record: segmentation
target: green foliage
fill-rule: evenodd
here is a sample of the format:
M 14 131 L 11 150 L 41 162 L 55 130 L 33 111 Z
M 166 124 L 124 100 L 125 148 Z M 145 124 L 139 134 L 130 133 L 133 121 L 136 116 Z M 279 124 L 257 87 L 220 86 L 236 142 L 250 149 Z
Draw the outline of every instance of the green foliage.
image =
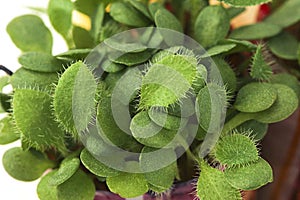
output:
M 273 54 L 281 58 L 289 60 L 296 60 L 297 58 L 298 42 L 296 38 L 290 34 L 286 32 L 283 32 L 278 35 L 274 37 L 270 38 L 269 42 L 268 40 L 268 45 Z
M 11 143 L 19 139 L 20 137 L 20 135 L 17 130 L 14 123 L 12 117 L 10 116 L 8 116 L 0 120 L 0 144 L 2 145 Z
M 230 168 L 230 167 L 237 166 L 242 166 L 246 165 L 251 162 L 258 160 L 258 151 L 257 151 L 255 143 L 248 136 L 244 134 L 233 133 L 233 134 L 225 136 L 220 139 L 215 147 L 214 154 L 216 158 L 216 160 L 220 162 L 222 164 Z
M 217 169 L 210 167 L 206 162 L 202 161 L 200 166 L 201 172 L 200 176 L 197 183 L 197 196 L 202 199 L 207 199 L 209 200 L 222 199 L 241 200 L 242 198 L 240 193 L 238 189 L 236 189 L 226 182 L 225 176 L 223 172 Z
M 266 83 L 261 83 L 253 82 L 255 83 L 250 83 L 241 88 L 239 91 L 234 105 L 236 109 L 242 112 L 249 112 L 253 113 L 265 110 L 269 108 L 273 105 L 277 98 L 277 94 L 276 90 L 273 86 L 272 84 Z
M 271 166 L 270 166 L 264 159 L 260 158 L 256 161 L 248 164 L 243 167 L 239 167 L 231 168 L 225 170 L 225 177 L 226 179 L 232 187 L 243 190 L 253 190 L 257 189 L 266 184 L 273 181 L 273 175 Z M 259 173 L 255 172 L 259 171 Z
M 250 6 L 266 3 L 270 2 L 272 0 L 218 0 L 224 2 L 227 4 L 229 4 L 229 5 L 238 7 L 243 6 Z
M 235 29 L 232 31 L 229 37 L 235 39 L 249 40 L 253 40 L 258 39 L 271 37 L 277 35 L 282 29 L 278 25 L 266 23 L 267 22 L 261 22 L 250 25 L 242 26 L 242 27 Z
M 36 51 L 37 52 L 51 53 L 52 51 L 52 36 L 50 32 L 43 22 L 38 16 L 32 15 L 24 15 L 13 19 L 7 26 L 7 31 L 10 36 L 12 40 L 18 48 L 24 52 Z
M 252 59 L 253 59 L 252 62 L 250 74 L 252 78 L 257 79 L 255 80 L 267 81 L 269 80 L 273 72 L 271 68 L 266 62 L 264 58 L 263 48 L 265 48 L 261 45 L 258 45 L 258 46 L 254 55 Z
M 19 63 L 26 69 L 38 72 L 55 72 L 62 71 L 63 69 L 63 65 L 64 63 L 56 58 L 48 54 L 39 52 L 27 52 L 29 53 L 25 53 L 19 57 Z
M 229 30 L 230 24 L 230 20 L 228 15 L 226 11 L 223 7 L 219 6 L 208 6 L 201 11 L 196 20 L 194 29 L 195 31 L 195 39 L 204 47 L 209 47 L 216 44 L 219 40 L 224 39 L 227 34 Z
M 57 195 L 57 191 L 56 186 L 53 186 L 49 184 L 49 180 L 51 179 L 52 175 L 54 175 L 56 172 L 56 170 L 54 170 L 48 173 L 44 176 L 41 179 L 37 186 L 37 191 L 38 197 L 42 200 L 58 200 Z
M 7 172 L 9 175 L 18 180 L 25 181 L 32 181 L 37 179 L 44 173 L 46 169 L 53 167 L 54 167 L 54 163 L 46 158 L 45 157 L 44 155 L 39 152 L 33 151 L 35 150 L 25 151 L 23 150 L 19 147 L 14 147 L 14 148 L 7 150 L 3 156 L 2 161 L 4 168 Z

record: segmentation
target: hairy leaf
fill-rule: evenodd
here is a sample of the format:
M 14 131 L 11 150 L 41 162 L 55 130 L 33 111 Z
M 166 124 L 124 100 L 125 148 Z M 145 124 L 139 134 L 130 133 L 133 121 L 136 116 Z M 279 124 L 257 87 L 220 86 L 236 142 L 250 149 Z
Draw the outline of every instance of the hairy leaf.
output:
M 13 120 L 11 116 L 8 116 L 0 120 L 0 144 L 2 145 L 11 143 L 15 141 L 20 138 L 20 134 L 18 133 L 14 123 L 13 124 Z
M 251 71 L 250 72 L 251 77 L 257 80 L 265 81 L 270 79 L 270 78 L 273 73 L 272 68 L 268 65 L 264 59 L 263 50 L 263 46 L 259 44 L 254 55 L 252 59 Z
M 230 5 L 232 6 L 241 7 L 250 6 L 266 3 L 270 2 L 272 0 L 218 0 L 224 2 L 225 2 L 225 3 Z

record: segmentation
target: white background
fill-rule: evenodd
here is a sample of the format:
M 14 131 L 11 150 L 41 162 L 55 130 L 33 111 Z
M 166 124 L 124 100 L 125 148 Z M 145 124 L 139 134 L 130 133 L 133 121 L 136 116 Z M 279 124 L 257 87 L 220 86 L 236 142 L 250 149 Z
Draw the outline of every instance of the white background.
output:
M 26 7 L 39 7 L 46 8 L 48 0 L 11 0 L 9 1 L 1 1 L 0 6 L 0 64 L 5 66 L 14 71 L 20 67 L 17 61 L 18 56 L 22 53 L 14 46 L 6 32 L 6 25 L 15 17 L 23 14 L 27 14 L 34 13 L 40 15 L 44 19 L 47 26 L 50 27 L 49 22 L 46 16 L 40 13 L 34 12 Z M 0 157 L 1 161 L 0 166 L 0 200 L 37 200 L 36 187 L 38 180 L 33 182 L 24 182 L 18 181 L 12 178 L 7 174 L 3 168 L 2 163 L 2 157 L 4 152 L 11 147 L 20 146 L 19 141 L 9 145 L 4 146 L 0 145 Z M 61 38 L 56 32 L 54 35 L 54 46 L 53 53 L 60 53 L 66 50 L 65 44 Z M 0 76 L 4 75 L 4 73 L 0 71 Z M 4 117 L 2 114 L 0 117 Z

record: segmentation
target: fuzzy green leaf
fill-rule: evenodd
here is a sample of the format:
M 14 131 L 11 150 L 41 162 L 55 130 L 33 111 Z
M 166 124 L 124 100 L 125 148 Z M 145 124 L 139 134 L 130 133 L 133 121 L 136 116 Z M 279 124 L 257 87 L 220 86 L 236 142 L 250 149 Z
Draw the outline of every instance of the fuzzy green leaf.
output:
M 220 130 L 222 125 L 221 125 L 224 117 L 227 101 L 226 90 L 222 87 L 213 83 L 211 83 L 207 85 L 207 86 L 200 90 L 198 96 L 197 94 L 196 106 L 195 104 L 197 117 L 198 118 L 200 126 L 206 131 L 210 132 L 211 133 L 218 133 Z
M 102 63 L 102 65 L 101 65 L 103 70 L 109 73 L 114 73 L 118 72 L 122 70 L 127 66 L 120 64 L 119 64 L 112 62 L 108 61 L 104 61 L 106 62 Z
M 166 107 L 177 102 L 180 98 L 184 97 L 186 93 L 190 88 L 196 78 L 197 72 L 197 67 L 196 59 L 192 57 L 180 55 L 169 55 L 164 57 L 152 65 L 148 71 L 143 79 L 142 85 L 141 92 L 140 108 L 145 108 L 153 106 L 161 106 Z M 165 79 L 166 76 L 173 77 L 170 79 Z
M 141 112 L 135 115 L 132 120 L 130 125 L 130 129 L 135 139 L 141 143 L 147 146 L 157 148 L 161 148 L 166 146 L 173 140 L 175 136 L 177 131 L 173 131 L 165 129 L 161 127 L 160 127 L 153 122 L 151 120 L 149 116 L 148 115 L 147 111 L 141 111 Z
M 111 191 L 119 195 L 124 198 L 131 198 L 136 197 L 142 195 L 148 191 L 148 185 L 146 180 L 143 174 L 139 173 L 128 173 L 124 172 L 120 174 L 120 175 L 112 177 L 107 177 L 106 182 L 110 190 Z
M 243 190 L 254 190 L 259 188 L 268 183 L 273 181 L 273 174 L 271 166 L 264 159 L 260 158 L 255 162 L 251 163 L 245 166 L 226 169 L 225 171 L 225 175 L 226 181 L 235 188 Z
M 152 19 L 152 17 L 148 9 L 147 4 L 147 3 L 137 0 L 128 0 L 128 1 L 133 7 L 139 11 L 145 16 L 150 19 Z
M 252 62 L 250 74 L 252 78 L 259 80 L 266 81 L 264 80 L 269 80 L 272 74 L 273 74 L 272 69 L 266 62 L 264 59 L 263 48 L 263 46 L 262 45 L 258 45 L 257 49 L 252 59 L 254 60 Z
M 56 86 L 54 98 L 54 108 L 56 117 L 66 130 L 70 132 L 77 137 L 77 131 L 81 131 L 85 129 L 92 116 L 95 105 L 94 101 L 96 90 L 96 83 L 93 75 L 83 62 L 78 62 L 73 64 L 67 69 L 59 80 L 58 85 Z
M 131 66 L 143 63 L 147 61 L 152 55 L 150 51 L 142 51 L 144 52 L 134 53 L 125 53 L 125 54 L 118 52 L 110 53 L 108 56 L 109 60 L 118 64 L 123 64 L 129 66 Z
M 209 47 L 214 45 L 220 40 L 225 38 L 225 37 L 228 33 L 230 26 L 230 19 L 226 11 L 227 10 L 220 6 L 208 6 L 201 11 L 196 20 L 194 29 L 195 31 L 195 38 L 204 48 Z
M 75 174 L 78 169 L 80 164 L 80 160 L 77 158 L 65 158 L 60 165 L 59 169 L 48 179 L 50 185 L 55 186 L 57 186 L 65 182 Z
M 208 49 L 204 55 L 201 55 L 202 58 L 204 58 L 218 55 L 224 53 L 228 52 L 236 47 L 236 44 L 219 44 L 221 45 L 217 45 L 212 47 Z
M 156 153 L 150 156 L 146 154 L 159 149 L 150 148 L 148 147 L 144 147 L 141 154 L 140 155 L 140 163 L 141 169 L 146 171 L 144 175 L 151 189 L 157 193 L 161 193 L 165 191 L 170 189 L 173 184 L 176 173 L 177 167 L 176 162 L 177 158 L 174 151 L 170 149 L 160 150 L 159 151 L 159 157 Z M 171 162 L 171 164 L 164 166 L 161 168 L 153 171 L 153 167 L 149 173 L 148 171 L 154 166 L 150 166 L 153 164 L 155 167 L 155 164 L 159 163 L 161 164 L 164 160 L 165 162 L 167 158 L 168 161 L 172 161 L 171 159 L 175 159 Z M 153 187 L 150 186 L 155 186 Z
M 49 54 L 44 53 L 40 52 L 29 52 L 24 54 L 19 57 L 19 63 L 26 69 L 38 72 L 55 72 L 62 71 L 63 69 L 63 62 L 57 59 Z
M 178 103 L 172 105 L 167 108 L 167 110 L 168 114 L 173 115 L 179 117 L 188 117 L 192 116 L 195 112 L 195 107 L 194 102 L 192 98 L 188 97 L 189 98 L 181 98 Z
M 32 181 L 37 179 L 44 173 L 46 169 L 53 167 L 54 167 L 54 163 L 46 158 L 45 159 L 44 155 L 38 152 L 28 151 L 23 151 L 20 147 L 16 147 L 11 149 L 10 149 L 4 153 L 2 160 L 2 161 L 4 168 L 9 175 L 18 180 L 25 181 Z
M 148 112 L 150 119 L 155 123 L 160 126 L 170 130 L 175 130 L 182 129 L 187 124 L 188 120 L 188 118 L 173 116 L 163 111 L 156 108 L 152 107 Z
M 69 199 L 76 200 L 93 200 L 95 195 L 95 186 L 92 180 L 86 173 L 79 169 L 78 170 L 69 180 L 68 178 L 68 180 L 57 187 L 57 196 L 59 200 L 71 200 Z
M 115 20 L 126 25 L 137 27 L 144 27 L 149 25 L 150 23 L 149 19 L 145 17 L 142 13 L 135 9 L 134 7 L 127 3 L 123 2 L 115 2 L 111 4 L 110 10 L 110 14 L 114 20 Z
M 42 90 L 49 91 L 54 87 L 54 83 L 57 83 L 58 79 L 58 77 L 57 73 L 49 73 L 37 72 L 23 68 L 20 68 L 12 75 L 11 80 L 11 85 L 12 85 L 14 89 L 21 88 L 34 88 Z
M 80 157 L 81 161 L 86 168 L 92 173 L 98 176 L 105 177 L 107 177 L 116 176 L 120 174 L 120 172 L 107 166 L 99 161 L 86 149 L 85 149 L 81 152 Z
M 283 29 L 277 25 L 271 24 L 264 22 L 260 22 L 258 23 L 257 23 L 250 25 L 243 26 L 233 30 L 230 35 L 229 37 L 235 39 L 253 40 L 271 37 L 276 35 Z
M 49 173 L 42 177 L 40 181 L 37 186 L 37 193 L 40 200 L 58 200 L 57 195 L 57 190 L 56 186 L 53 186 L 49 184 L 49 181 L 56 172 L 58 170 L 56 170 L 49 172 Z
M 51 53 L 52 51 L 52 36 L 50 32 L 43 22 L 38 16 L 32 15 L 25 15 L 15 18 L 9 23 L 7 27 L 7 31 L 15 45 L 24 52 L 34 51 L 37 52 Z
M 132 53 L 136 53 L 145 51 L 147 48 L 148 47 L 140 43 L 135 42 L 133 43 L 124 43 L 118 39 L 111 38 L 107 38 L 109 39 L 104 40 L 104 43 L 108 46 L 116 50 L 127 53 L 131 52 Z
M 276 89 L 274 89 L 273 85 L 268 83 L 260 83 L 254 82 L 246 85 L 239 90 L 236 100 L 234 104 L 235 108 L 240 111 L 243 112 L 249 112 L 253 113 L 265 110 L 271 107 L 274 103 L 276 101 L 277 95 Z
M 15 141 L 20 138 L 20 134 L 17 131 L 15 124 L 14 124 L 11 116 L 8 116 L 0 120 L 0 144 L 2 145 L 11 143 Z
M 214 154 L 216 158 L 220 163 L 229 167 L 235 166 L 246 165 L 251 162 L 255 161 L 259 158 L 258 155 L 258 151 L 256 147 L 256 144 L 247 136 L 242 134 L 234 133 L 235 134 L 225 136 L 220 139 L 217 144 L 214 150 Z
M 85 59 L 87 56 L 91 51 L 91 49 L 72 49 L 70 50 L 66 51 L 68 52 L 61 53 L 55 56 L 58 58 L 61 59 L 66 59 L 72 61 L 76 61 Z
M 27 89 L 16 89 L 14 94 L 13 103 L 13 113 L 17 128 L 21 132 L 22 140 L 24 141 L 32 147 L 43 151 L 50 148 L 55 148 L 65 153 L 66 149 L 64 142 L 64 138 L 65 136 L 63 131 L 60 127 L 58 123 L 54 119 L 51 105 L 52 101 L 52 97 L 45 92 L 35 90 Z
M 225 55 L 232 54 L 238 52 L 242 52 L 246 51 L 247 52 L 251 51 L 251 52 L 256 50 L 257 46 L 249 41 L 245 40 L 226 39 L 225 39 L 219 41 L 218 45 L 226 45 L 235 44 L 235 47 L 228 51 L 223 53 Z
M 270 2 L 272 0 L 218 0 L 224 2 L 229 5 L 239 7 L 252 6 L 256 5 Z
M 277 98 L 274 104 L 268 109 L 264 111 L 259 112 L 255 114 L 255 119 L 258 121 L 265 123 L 273 123 L 281 121 L 287 118 L 288 117 L 297 109 L 298 105 L 298 98 L 295 92 L 289 87 L 285 85 L 279 84 L 273 84 L 274 87 L 277 91 Z
M 236 200 L 242 200 L 241 194 L 240 194 L 239 190 L 235 189 L 231 185 L 227 183 L 223 172 L 217 169 L 215 169 L 209 166 L 206 162 L 202 161 L 201 164 L 200 168 L 201 168 L 200 176 L 197 183 L 197 196 L 202 199 L 207 200 L 225 199 Z
M 90 36 L 90 32 L 83 28 L 76 26 L 74 26 L 72 30 L 73 39 L 76 49 L 93 48 L 95 46 L 94 41 L 91 35 Z
M 278 35 L 274 37 L 270 38 L 269 42 L 268 40 L 268 45 L 273 54 L 281 58 L 291 60 L 296 60 L 297 58 L 298 42 L 296 38 L 292 35 L 286 32 L 283 32 Z
M 296 0 L 288 0 L 284 2 L 283 3 L 281 7 L 280 7 L 269 15 L 265 20 L 265 22 L 277 25 L 283 28 L 288 27 L 292 25 L 300 20 L 300 15 L 298 14 L 290 14 L 293 13 L 300 13 L 300 1 Z
M 61 34 L 66 41 L 69 47 L 73 47 L 72 34 L 72 13 L 74 8 L 73 4 L 71 0 L 50 0 L 48 6 L 48 15 L 51 23 L 54 28 L 57 32 Z

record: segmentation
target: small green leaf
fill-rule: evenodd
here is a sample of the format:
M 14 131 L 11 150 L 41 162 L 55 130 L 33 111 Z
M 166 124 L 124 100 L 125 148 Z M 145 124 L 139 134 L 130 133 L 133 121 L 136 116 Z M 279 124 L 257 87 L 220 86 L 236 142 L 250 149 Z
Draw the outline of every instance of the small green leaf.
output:
M 103 62 L 101 66 L 102 66 L 102 69 L 106 72 L 110 73 L 114 73 L 118 72 L 122 70 L 127 66 L 124 65 L 115 63 L 107 60 L 108 61 Z
M 93 200 L 95 195 L 95 186 L 92 180 L 86 173 L 79 169 L 78 170 L 69 180 L 68 178 L 68 180 L 57 187 L 57 196 L 59 200 L 71 200 L 69 199 L 76 200 Z
M 245 11 L 245 8 L 230 7 L 227 9 L 227 12 L 229 16 L 230 19 L 232 19 Z
M 14 89 L 21 88 L 34 88 L 42 90 L 50 91 L 54 87 L 54 83 L 57 83 L 58 79 L 58 74 L 56 73 L 48 73 L 38 72 L 26 69 L 22 67 L 22 68 L 19 69 L 12 75 L 11 80 L 11 85 L 12 85 Z
M 159 8 L 155 13 L 154 18 L 155 23 L 158 28 L 161 28 L 168 29 L 180 32 L 183 32 L 183 29 L 181 24 L 175 16 L 167 10 L 163 8 Z
M 273 74 L 272 68 L 268 65 L 264 59 L 263 51 L 263 47 L 262 45 L 258 45 L 257 49 L 252 59 L 251 71 L 250 72 L 251 77 L 257 80 L 265 81 L 270 79 L 272 74 Z
M 2 160 L 4 168 L 9 175 L 18 180 L 25 181 L 32 181 L 38 179 L 45 171 L 45 170 L 49 168 L 54 167 L 54 163 L 46 158 L 41 153 L 37 152 L 28 151 L 24 151 L 19 147 L 15 147 L 11 149 L 10 149 L 4 153 Z
M 97 0 L 76 0 L 74 3 L 76 10 L 77 10 L 89 16 L 92 16 L 96 13 L 95 12 L 97 5 L 99 5 L 99 1 Z M 110 2 L 110 0 L 102 0 L 104 1 L 100 1 L 106 4 Z
M 124 198 L 133 198 L 142 195 L 148 191 L 148 185 L 146 180 L 143 174 L 139 173 L 128 173 L 124 172 L 120 174 L 120 175 L 112 177 L 107 177 L 106 182 L 110 190 L 111 191 L 119 195 Z
M 106 7 L 105 3 L 98 3 L 98 1 L 95 7 L 96 7 L 96 11 L 93 13 L 91 21 L 92 21 L 91 34 L 93 38 L 95 43 L 99 42 L 99 35 L 103 26 L 103 24 L 105 16 L 105 7 Z
M 78 169 L 80 164 L 80 160 L 77 158 L 65 158 L 60 165 L 59 169 L 47 180 L 49 181 L 48 183 L 53 186 L 57 186 L 65 182 L 75 174 Z
M 177 167 L 176 162 L 177 158 L 175 152 L 171 149 L 159 150 L 159 155 L 160 153 L 159 157 L 157 154 L 152 155 L 153 151 L 158 150 L 158 149 L 151 148 L 147 147 L 144 147 L 141 154 L 140 155 L 140 165 L 142 170 L 146 171 L 144 175 L 150 187 L 153 191 L 157 193 L 161 193 L 165 191 L 170 189 L 173 184 L 176 173 Z M 168 165 L 164 166 L 161 168 L 153 171 L 153 165 L 155 166 L 158 163 L 162 164 L 163 160 L 166 161 L 166 158 L 168 161 L 172 161 L 172 160 L 169 159 L 175 159 Z M 146 155 L 150 152 L 150 156 Z M 151 171 L 148 170 L 152 169 Z M 150 186 L 155 186 L 153 187 Z
M 274 24 L 279 26 L 283 28 L 288 27 L 292 25 L 300 20 L 300 15 L 296 14 L 290 14 L 293 13 L 300 13 L 300 2 L 297 0 L 288 0 L 283 2 L 282 6 L 281 6 L 276 10 L 269 15 L 265 20 L 266 23 Z
M 269 47 L 272 52 L 272 53 L 281 58 L 289 60 L 296 60 L 297 58 L 298 42 L 296 38 L 292 35 L 286 32 L 283 32 L 278 35 L 269 39 L 268 44 Z
M 226 52 L 224 52 L 225 55 L 232 54 L 238 52 L 245 52 L 243 51 L 250 52 L 255 51 L 257 47 L 256 45 L 246 40 L 242 40 L 228 39 L 224 39 L 219 41 L 218 45 L 224 45 L 235 44 L 235 47 L 232 49 Z
M 271 166 L 264 159 L 260 158 L 255 162 L 251 163 L 245 166 L 239 167 L 230 168 L 225 170 L 225 176 L 226 180 L 229 184 L 235 188 L 243 190 L 254 190 L 259 188 L 268 183 L 273 181 L 273 174 Z
M 137 27 L 144 27 L 149 25 L 150 23 L 149 19 L 144 16 L 144 15 L 129 4 L 124 2 L 113 2 L 111 5 L 110 10 L 110 14 L 114 20 L 127 25 Z
M 204 48 L 212 46 L 216 44 L 219 40 L 224 39 L 226 35 L 227 35 L 230 27 L 230 19 L 225 9 L 221 6 L 208 6 L 201 11 L 196 20 L 194 29 L 195 31 L 195 38 Z
M 266 123 L 273 123 L 284 120 L 288 117 L 297 109 L 298 105 L 298 98 L 295 92 L 289 87 L 285 85 L 279 84 L 273 84 L 274 87 L 277 91 L 277 98 L 274 104 L 268 109 L 264 111 L 259 112 L 255 114 L 254 119 L 261 122 Z
M 71 0 L 50 0 L 48 6 L 48 15 L 51 23 L 54 28 L 57 32 L 61 34 L 66 41 L 69 47 L 73 47 L 72 34 L 72 13 L 74 8 L 73 4 Z
M 15 141 L 20 138 L 20 134 L 17 131 L 15 124 L 14 124 L 11 116 L 8 116 L 0 120 L 0 144 L 2 145 L 11 143 Z
M 181 98 L 178 103 L 172 105 L 167 108 L 167 110 L 168 114 L 173 115 L 179 117 L 188 117 L 192 116 L 195 112 L 195 107 L 193 99 L 190 97 L 186 97 L 188 98 Z
M 73 49 L 69 50 L 63 53 L 61 53 L 55 56 L 58 58 L 61 59 L 66 59 L 72 61 L 84 60 L 87 56 L 92 50 L 90 49 Z
M 163 7 L 162 3 L 158 2 L 152 2 L 154 3 L 149 3 L 148 8 L 151 15 L 153 19 L 154 19 L 156 12 L 160 9 L 164 9 L 164 5 Z
M 207 85 L 207 86 L 200 90 L 197 96 L 196 103 L 195 108 L 196 106 L 196 114 L 200 125 L 204 130 L 209 132 L 212 133 L 216 133 L 220 132 L 221 126 L 224 116 L 227 103 L 227 99 L 226 92 L 225 88 L 213 83 L 211 83 Z
M 148 47 L 140 43 L 135 42 L 133 43 L 124 43 L 118 39 L 112 38 L 107 38 L 104 42 L 106 45 L 116 50 L 127 53 L 131 52 L 132 53 L 136 53 L 145 51 L 147 48 Z
M 246 85 L 239 90 L 236 100 L 234 104 L 235 108 L 240 111 L 243 112 L 249 112 L 253 113 L 265 110 L 269 108 L 273 105 L 277 98 L 277 93 L 272 84 L 266 83 L 260 83 L 254 82 Z
M 13 103 L 13 113 L 17 128 L 21 133 L 22 140 L 26 142 L 30 146 L 43 151 L 47 149 L 54 148 L 65 153 L 66 151 L 65 143 L 64 142 L 65 134 L 58 124 L 54 119 L 51 105 L 52 101 L 52 97 L 45 92 L 35 90 L 27 89 L 16 89 L 14 94 Z
M 49 181 L 56 172 L 58 170 L 55 170 L 48 173 L 44 176 L 41 179 L 37 186 L 37 193 L 40 200 L 58 200 L 57 195 L 57 190 L 56 186 L 53 186 L 49 184 Z
M 201 58 L 204 58 L 218 55 L 223 53 L 227 53 L 228 52 L 236 47 L 236 44 L 219 44 L 221 45 L 216 45 L 208 49 L 205 54 L 201 55 Z
M 12 96 L 8 94 L 5 94 L 0 92 L 0 113 L 6 113 L 4 112 L 8 113 L 11 112 L 11 104 Z
M 189 90 L 196 78 L 197 72 L 197 62 L 195 58 L 190 56 L 178 55 L 167 55 L 153 64 L 148 71 L 143 79 L 142 85 L 141 92 L 140 108 L 147 108 L 153 106 L 158 106 L 167 107 L 172 104 L 176 103 L 180 98 L 184 97 L 187 91 Z M 166 79 L 167 76 L 172 77 L 172 79 Z
M 108 56 L 109 60 L 118 64 L 122 64 L 124 65 L 131 66 L 143 63 L 147 61 L 152 55 L 150 51 L 142 51 L 144 52 L 134 53 L 122 53 L 118 52 L 110 53 Z
M 27 52 L 29 53 L 25 53 L 19 57 L 19 63 L 26 69 L 38 72 L 55 72 L 62 71 L 63 69 L 63 62 L 57 59 L 49 54 L 44 53 L 40 52 Z
M 38 16 L 32 15 L 25 15 L 15 18 L 9 23 L 7 27 L 7 31 L 15 45 L 24 52 L 34 51 L 37 52 L 51 53 L 52 51 L 52 36 L 50 32 L 43 22 Z
M 244 165 L 246 165 L 251 162 L 255 161 L 259 158 L 258 155 L 258 151 L 254 142 L 247 136 L 242 134 L 236 133 L 233 134 L 225 136 L 220 139 L 215 147 L 214 152 L 214 154 L 216 158 L 220 163 L 229 167 Z
M 209 200 L 223 199 L 238 200 L 242 200 L 242 198 L 240 192 L 229 184 L 227 183 L 223 172 L 217 169 L 211 167 L 204 161 L 202 161 L 200 167 L 201 169 L 200 176 L 197 183 L 197 196 L 202 199 Z
M 133 118 L 130 125 L 130 129 L 135 139 L 141 143 L 147 146 L 157 148 L 161 148 L 166 146 L 173 140 L 175 136 L 177 131 L 173 131 L 165 129 L 161 127 L 160 127 L 153 122 L 151 120 L 149 116 L 147 111 L 141 111 L 133 117 Z
M 252 6 L 256 5 L 270 2 L 272 0 L 218 0 L 224 2 L 229 5 L 239 7 Z
M 76 49 L 93 48 L 95 46 L 94 41 L 91 35 L 90 36 L 90 32 L 85 29 L 80 27 L 74 26 L 72 30 L 73 39 Z
M 156 108 L 152 107 L 148 112 L 150 118 L 153 122 L 162 127 L 171 130 L 178 130 L 184 128 L 188 121 L 188 118 L 179 117 L 170 115 L 167 113 L 161 110 L 158 109 L 160 108 Z
M 260 22 L 251 25 L 243 26 L 233 30 L 231 33 L 229 37 L 235 39 L 253 40 L 271 37 L 276 35 L 282 30 L 281 27 L 277 26 L 278 25 L 271 24 L 264 22 Z
M 86 149 L 85 149 L 81 152 L 80 157 L 81 161 L 84 166 L 92 173 L 98 176 L 105 177 L 107 177 L 116 176 L 120 174 L 120 172 L 116 170 L 109 167 L 102 163 L 98 160 Z

